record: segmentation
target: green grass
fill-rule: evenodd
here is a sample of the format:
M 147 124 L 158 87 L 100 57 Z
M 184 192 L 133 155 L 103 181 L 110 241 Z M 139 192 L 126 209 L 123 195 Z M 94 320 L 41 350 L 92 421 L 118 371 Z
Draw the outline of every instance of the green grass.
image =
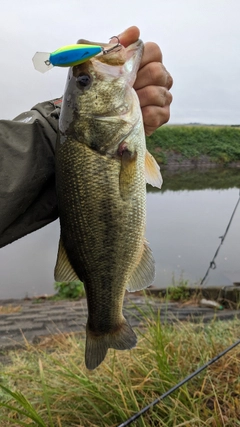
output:
M 166 298 L 170 300 L 171 301 L 181 301 L 183 302 L 191 299 L 191 293 L 189 289 L 189 282 L 181 277 L 178 283 L 177 284 L 173 276 L 173 281 L 172 285 L 167 288 L 167 291 Z M 195 296 L 197 296 L 198 292 L 196 290 L 195 292 Z
M 83 283 L 79 280 L 74 280 L 76 281 L 68 282 L 55 282 L 54 287 L 57 292 L 58 293 L 51 298 L 56 300 L 61 299 L 77 299 L 82 297 L 85 296 L 85 292 Z
M 27 351 L 11 352 L 12 364 L 0 367 L 0 426 L 8 427 L 22 426 L 61 427 L 97 427 L 116 426 L 141 409 L 239 338 L 240 320 L 225 322 L 214 321 L 208 325 L 188 323 L 161 324 L 157 315 L 152 313 L 145 317 L 146 330 L 139 330 L 139 341 L 135 350 L 123 352 L 109 351 L 106 361 L 96 370 L 92 372 L 87 371 L 84 365 L 84 340 L 73 336 L 65 337 L 61 335 L 55 339 L 51 348 L 29 346 Z M 153 426 L 172 427 L 201 427 L 205 426 L 218 427 L 222 426 L 231 427 L 240 426 L 240 407 L 239 403 L 240 385 L 239 369 L 240 349 L 238 347 L 162 402 L 149 411 L 133 425 L 143 427 Z
M 209 156 L 210 160 L 222 164 L 227 164 L 234 161 L 240 161 L 240 128 L 227 126 L 174 126 L 168 125 L 160 128 L 147 138 L 147 145 L 149 150 L 160 164 L 166 164 L 168 156 L 170 153 L 181 154 L 183 158 L 192 159 L 196 159 L 203 155 Z

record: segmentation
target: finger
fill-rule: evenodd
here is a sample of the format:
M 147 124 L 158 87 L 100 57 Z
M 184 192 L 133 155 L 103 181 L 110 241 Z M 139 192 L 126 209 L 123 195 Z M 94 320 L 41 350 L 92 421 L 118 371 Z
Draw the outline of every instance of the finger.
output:
M 155 105 L 153 106 L 165 107 L 166 105 L 170 105 L 172 101 L 172 96 L 170 92 L 164 87 L 160 87 L 152 85 L 138 90 L 137 93 L 140 103 L 141 108 L 148 106 Z
M 164 107 L 148 106 L 142 108 L 142 112 L 144 125 L 145 133 L 148 137 L 149 136 L 158 128 L 165 123 L 167 123 L 170 117 L 170 106 L 168 105 Z
M 139 28 L 135 26 L 132 26 L 128 28 L 118 36 L 120 43 L 125 47 L 126 47 L 135 42 L 139 39 L 140 33 L 140 32 Z M 115 38 L 114 40 L 113 38 L 113 42 L 116 42 Z
M 134 89 L 137 90 L 146 86 L 151 85 L 163 86 L 169 89 L 170 89 L 173 83 L 173 80 L 171 76 L 163 65 L 159 62 L 153 62 L 146 65 L 138 71 L 137 78 L 134 85 Z
M 144 50 L 140 66 L 139 68 L 141 68 L 145 66 L 147 64 L 153 62 L 162 62 L 162 53 L 159 47 L 156 43 L 152 42 L 146 42 L 144 45 Z

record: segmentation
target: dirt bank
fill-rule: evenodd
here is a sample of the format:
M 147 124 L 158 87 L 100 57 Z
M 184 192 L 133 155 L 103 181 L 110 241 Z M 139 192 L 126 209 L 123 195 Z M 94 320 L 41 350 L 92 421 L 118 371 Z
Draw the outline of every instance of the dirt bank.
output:
M 161 151 L 164 156 L 164 163 L 160 163 L 161 169 L 173 170 L 182 169 L 209 168 L 217 168 L 221 167 L 223 168 L 227 167 L 236 168 L 240 168 L 240 161 L 234 161 L 224 165 L 213 161 L 209 156 L 205 155 L 201 155 L 196 158 L 187 158 L 179 153 L 169 152 L 165 152 Z

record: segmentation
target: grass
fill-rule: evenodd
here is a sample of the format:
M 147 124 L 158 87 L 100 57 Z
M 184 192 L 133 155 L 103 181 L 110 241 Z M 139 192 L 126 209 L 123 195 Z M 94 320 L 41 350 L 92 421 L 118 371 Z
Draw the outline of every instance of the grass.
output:
M 211 161 L 226 165 L 227 164 L 234 161 L 240 161 L 240 128 L 228 126 L 174 126 L 168 125 L 160 128 L 147 138 L 147 145 L 149 150 L 160 164 L 166 164 L 168 155 L 171 154 L 181 154 L 183 158 L 190 159 L 197 159 L 203 155 L 208 156 Z
M 207 325 L 184 322 L 177 322 L 173 324 L 161 324 L 158 315 L 152 313 L 145 317 L 146 330 L 138 330 L 139 340 L 137 347 L 133 351 L 121 352 L 109 351 L 106 361 L 96 370 L 92 372 L 87 371 L 84 365 L 84 342 L 82 338 L 60 336 L 56 338 L 53 347 L 28 347 L 26 351 L 11 352 L 12 364 L 0 367 L 0 426 L 83 427 L 97 427 L 116 426 L 154 400 L 182 379 L 239 338 L 240 320 L 225 322 L 214 321 Z M 240 406 L 239 402 L 240 388 L 239 366 L 240 358 L 240 348 L 238 347 L 230 353 L 148 412 L 133 425 L 143 427 L 153 426 L 172 427 L 201 427 L 205 426 L 218 427 L 240 427 Z
M 11 304 L 8 304 L 0 306 L 0 315 L 7 314 L 17 313 L 21 311 L 21 305 L 16 306 Z
M 85 292 L 83 283 L 79 280 L 75 280 L 77 281 L 67 282 L 55 282 L 54 287 L 56 291 L 57 289 L 57 294 L 53 297 L 51 298 L 57 300 L 60 299 L 77 299 L 81 297 L 85 296 Z
M 167 287 L 167 293 L 166 297 L 171 301 L 181 301 L 183 302 L 187 300 L 190 300 L 191 296 L 191 294 L 188 281 L 182 278 L 181 277 L 178 283 L 176 283 L 173 277 L 173 281 L 172 286 Z M 196 299 L 198 293 L 196 290 L 195 293 L 195 297 Z

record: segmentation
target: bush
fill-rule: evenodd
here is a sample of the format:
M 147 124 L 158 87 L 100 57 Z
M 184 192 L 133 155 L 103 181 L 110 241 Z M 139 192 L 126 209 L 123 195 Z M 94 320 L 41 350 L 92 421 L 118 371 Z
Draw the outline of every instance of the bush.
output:
M 207 155 L 213 162 L 217 162 L 221 164 L 226 164 L 233 161 L 240 161 L 240 130 L 238 127 L 222 126 L 207 126 L 201 125 L 197 126 L 191 125 L 166 125 L 155 131 L 151 136 L 147 138 L 147 146 L 149 150 L 159 163 L 166 164 L 166 153 L 173 152 L 171 153 L 181 154 L 183 157 L 188 159 L 197 158 L 202 155 Z
M 64 299 L 76 299 L 85 296 L 85 292 L 83 283 L 80 281 L 74 281 L 70 282 L 55 282 L 54 287 L 56 291 L 57 289 L 57 296 Z

